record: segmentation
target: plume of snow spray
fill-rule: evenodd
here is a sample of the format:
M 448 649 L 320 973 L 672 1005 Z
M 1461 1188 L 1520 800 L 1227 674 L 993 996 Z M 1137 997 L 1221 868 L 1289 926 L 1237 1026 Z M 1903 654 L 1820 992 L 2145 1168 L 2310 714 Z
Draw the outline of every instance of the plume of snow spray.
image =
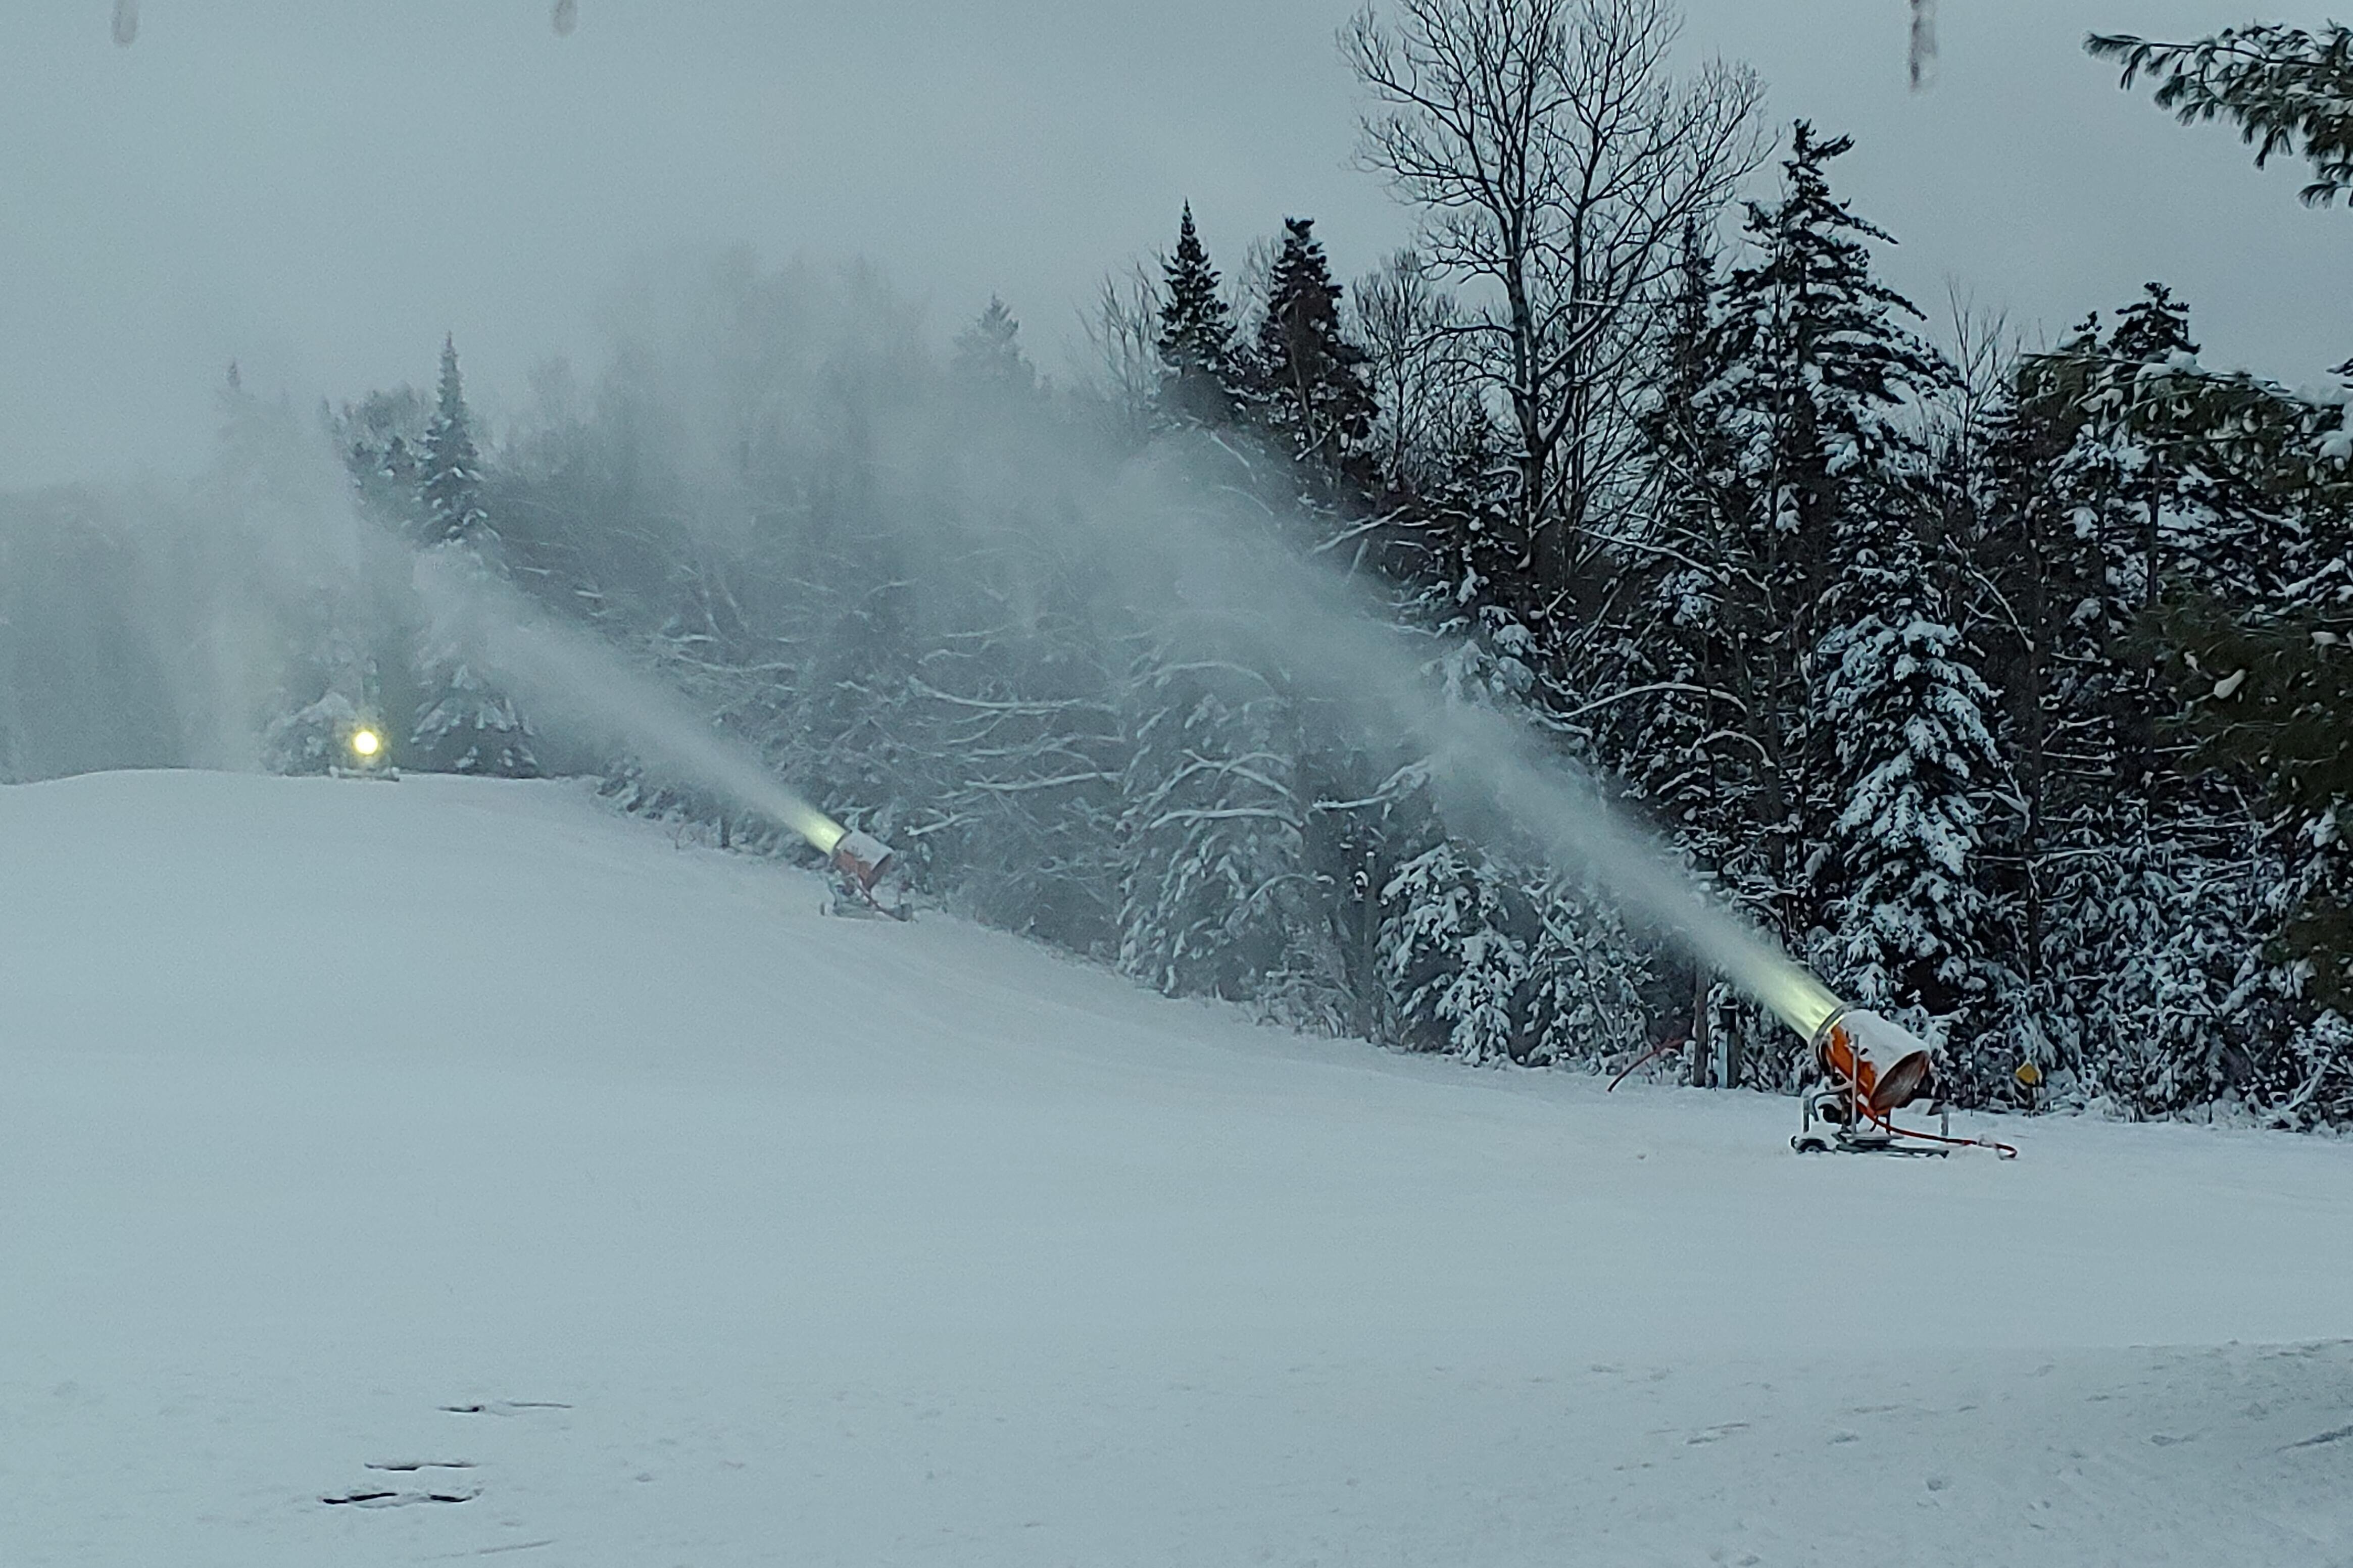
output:
M 1373 610 L 1355 586 L 1269 542 L 1264 528 L 1190 482 L 1180 455 L 1134 468 L 1097 521 L 1132 551 L 1170 552 L 1180 594 L 1208 607 L 1247 651 L 1272 658 L 1297 680 L 1349 710 L 1367 738 L 1402 741 L 1423 756 L 1428 787 L 1451 829 L 1468 839 L 1493 843 L 1515 838 L 1537 850 L 1556 869 L 1582 868 L 1622 910 L 1656 924 L 1809 1040 L 1841 1008 L 1841 1001 L 1769 939 L 1703 892 L 1666 850 L 1612 809 L 1593 780 L 1521 719 L 1451 698 L 1430 678 L 1430 645 Z
M 1349 714 L 1367 740 L 1417 754 L 1430 794 L 1453 832 L 1478 842 L 1521 841 L 1559 869 L 1580 868 L 1627 912 L 1662 928 L 1809 1040 L 1841 1008 L 1840 1000 L 1764 935 L 1708 898 L 1662 848 L 1613 811 L 1592 781 L 1522 720 L 1451 698 L 1430 679 L 1431 644 L 1375 612 L 1356 587 L 1274 542 L 1262 516 L 1237 507 L 1230 489 L 1200 480 L 1219 455 L 1169 447 L 1134 465 L 1082 507 L 1044 509 L 1077 531 L 1069 546 L 1103 563 L 1133 604 L 1171 603 L 1192 634 L 1222 643 L 1225 654 L 1266 660 Z M 553 625 L 466 552 L 445 547 L 419 556 L 414 578 L 442 637 L 495 672 L 543 716 L 624 746 L 648 764 L 792 829 L 829 856 L 845 828 L 776 780 L 754 751 L 717 732 L 680 697 L 587 633 Z M 970 496 L 972 518 L 1019 516 L 1037 523 L 1039 508 L 996 508 Z M 1013 484 L 1034 486 L 1044 464 L 1005 463 L 998 470 Z
M 433 633 L 492 669 L 541 715 L 574 731 L 625 748 L 647 763 L 790 829 L 829 857 L 846 834 L 844 826 L 776 780 L 753 749 L 715 731 L 676 693 L 638 670 L 592 635 L 552 623 L 462 549 L 443 546 L 417 555 L 413 579 L 433 621 Z

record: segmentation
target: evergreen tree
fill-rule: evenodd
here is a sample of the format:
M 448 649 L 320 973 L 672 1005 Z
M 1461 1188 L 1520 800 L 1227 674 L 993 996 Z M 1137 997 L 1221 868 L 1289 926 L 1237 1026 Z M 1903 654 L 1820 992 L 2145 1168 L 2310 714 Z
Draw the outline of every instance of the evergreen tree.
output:
M 404 760 L 428 770 L 514 777 L 535 777 L 540 771 L 533 731 L 514 704 L 451 634 L 437 627 L 426 635 L 420 664 L 418 711 Z M 467 552 L 483 571 L 493 570 L 500 542 L 483 504 L 484 476 L 452 339 L 445 338 L 434 415 L 425 433 L 419 496 L 427 542 L 432 548 Z
M 1037 391 L 1038 374 L 1018 342 L 1019 325 L 1001 299 L 994 294 L 979 317 L 956 338 L 952 373 L 961 384 L 999 396 L 1023 396 Z
M 482 504 L 483 478 L 470 413 L 466 404 L 454 338 L 444 338 L 434 416 L 426 430 L 419 484 L 427 543 L 464 542 L 480 543 L 490 531 L 489 517 Z
M 1525 1009 L 1529 1063 L 1597 1065 L 1640 1050 L 1645 1042 L 1651 1009 L 1643 991 L 1651 975 L 1651 955 L 1631 937 L 1614 908 L 1585 888 L 1547 878 L 1527 890 L 1536 931 L 1528 950 Z M 1725 1087 L 1736 1087 L 1741 1076 L 1736 1060 L 1725 1076 Z
M 1711 378 L 1694 402 L 1712 427 L 1700 454 L 1710 465 L 1699 498 L 1721 518 L 1714 559 L 1730 589 L 1716 611 L 1740 723 L 1754 880 L 1770 905 L 1768 918 L 1794 945 L 1828 915 L 1836 892 L 1821 884 L 1821 847 L 1846 805 L 1835 736 L 1824 724 L 1818 679 L 1841 659 L 1816 655 L 1841 628 L 1832 606 L 1842 552 L 1861 542 L 1867 520 L 1913 515 L 1919 445 L 1899 415 L 1904 404 L 1940 384 L 1948 373 L 1940 358 L 1903 323 L 1919 312 L 1874 274 L 1870 244 L 1893 240 L 1833 197 L 1826 169 L 1852 145 L 1846 137 L 1822 141 L 1801 121 L 1795 126 L 1780 202 L 1751 207 L 1746 226 L 1756 259 L 1732 272 L 1708 352 Z M 1856 622 L 1870 611 L 1849 606 Z
M 2327 1068 L 2344 1020 L 2353 1014 L 2353 600 L 2280 613 L 2202 596 L 2171 607 L 2164 626 L 2175 647 L 2173 679 L 2191 695 L 2189 723 L 2198 742 L 2197 763 L 2254 784 L 2267 802 L 2265 837 L 2281 868 L 2260 924 L 2271 932 L 2272 956 L 2285 966 L 2284 989 L 2303 1005 L 2294 1071 L 2298 1082 L 2269 1085 L 2282 1098 Z M 2346 1063 L 2334 1097 L 2353 1107 L 2353 1063 Z
M 1732 271 L 1711 324 L 1703 246 L 1690 236 L 1665 387 L 1649 426 L 1662 479 L 1642 673 L 1654 700 L 1634 706 L 1627 748 L 1650 753 L 1642 782 L 1668 826 L 1793 948 L 1814 950 L 1847 994 L 1893 1009 L 1946 1017 L 1987 997 L 1998 927 L 1980 834 L 1986 795 L 2000 780 L 1979 656 L 1951 624 L 1943 563 L 1923 543 L 1926 458 L 1909 405 L 1948 382 L 1950 368 L 1910 327 L 1918 310 L 1876 276 L 1871 246 L 1893 241 L 1833 195 L 1827 168 L 1852 145 L 1796 125 L 1779 201 L 1751 207 L 1746 227 L 1754 258 Z M 1704 985 L 1695 988 L 1695 1039 L 1713 1027 L 1716 1010 Z
M 1662 377 L 1643 422 L 1647 458 L 1655 475 L 1649 528 L 1628 574 L 1635 596 L 1618 650 L 1627 698 L 1603 710 L 1603 752 L 1647 807 L 1652 819 L 1698 867 L 1730 871 L 1746 840 L 1753 768 L 1737 718 L 1746 709 L 1736 645 L 1774 635 L 1772 626 L 1746 624 L 1757 587 L 1734 514 L 1742 442 L 1715 391 L 1725 368 L 1719 362 L 1715 260 L 1695 225 L 1686 231 L 1675 306 L 1661 358 Z
M 1343 289 L 1333 279 L 1322 247 L 1313 237 L 1313 219 L 1286 217 L 1282 245 L 1269 276 L 1266 306 L 1250 363 L 1248 382 L 1256 416 L 1293 457 L 1333 475 L 1361 447 L 1370 431 L 1373 403 L 1364 379 L 1366 353 L 1344 335 L 1340 308 Z
M 1403 1044 L 1482 1064 L 1525 1059 L 1528 1050 L 1516 1001 L 1531 977 L 1531 959 L 1523 920 L 1514 917 L 1511 879 L 1481 849 L 1445 837 L 1403 863 L 1383 890 L 1382 962 Z
M 425 435 L 434 417 L 430 404 L 410 386 L 372 393 L 355 405 L 345 405 L 334 421 L 339 446 L 363 516 L 405 538 L 423 536 L 422 500 Z
M 2129 89 L 2143 74 L 2159 79 L 2154 100 L 2186 124 L 2222 118 L 2237 124 L 2259 167 L 2282 152 L 2306 158 L 2316 176 L 2301 194 L 2307 205 L 2327 205 L 2353 184 L 2353 28 L 2332 23 L 2315 33 L 2282 25 L 2256 23 L 2188 43 L 2157 42 L 2128 36 L 2094 36 L 2086 42 L 2091 54 L 2123 62 L 2121 85 Z
M 2185 308 L 2155 283 L 2104 334 L 2094 319 L 2055 352 L 2028 361 L 1997 452 L 2007 470 L 1988 537 L 2002 546 L 1988 568 L 2005 582 L 2024 645 L 2010 674 L 2024 826 L 2020 840 L 2026 1009 L 2049 1030 L 2044 1056 L 2063 1089 L 2160 1114 L 2231 1091 L 2265 1098 L 2288 1091 L 2274 1037 L 2284 1033 L 2257 953 L 2296 840 L 2287 822 L 2258 823 L 2229 774 L 2200 774 L 2173 721 L 2181 700 L 2160 668 L 2156 608 L 2165 600 L 2253 605 L 2278 603 L 2284 581 L 2311 558 L 2313 505 L 2300 497 L 2316 457 L 2313 413 L 2252 384 L 2200 370 Z
M 1183 208 L 1176 250 L 1164 264 L 1164 294 L 1157 346 L 1164 371 L 1160 402 L 1166 416 L 1181 423 L 1215 426 L 1229 422 L 1234 412 L 1231 319 L 1219 277 L 1200 240 L 1188 203 Z
M 1630 555 L 1624 626 L 1609 651 L 1619 668 L 1619 689 L 1599 698 L 1597 743 L 1656 826 L 1715 889 L 1770 926 L 1786 912 L 1757 824 L 1775 815 L 1765 800 L 1781 713 L 1769 705 L 1795 699 L 1798 666 L 1757 548 L 1771 536 L 1749 525 L 1752 413 L 1734 392 L 1747 383 L 1726 358 L 1733 348 L 1719 313 L 1717 260 L 1698 224 L 1687 226 L 1657 384 L 1641 424 L 1652 483 L 1648 526 Z M 1694 1082 L 1705 1082 L 1711 1049 L 1731 1068 L 1780 1028 L 1777 1022 L 1742 1018 L 1710 976 L 1695 972 L 1674 993 L 1690 998 Z
M 1986 889 L 1980 796 L 2001 768 L 1989 722 L 1995 696 L 1971 663 L 1962 637 L 1942 615 L 1911 517 L 1865 512 L 1849 519 L 1839 541 L 1839 620 L 1818 652 L 1825 721 L 1833 740 L 1843 807 L 1831 824 L 1840 891 L 1832 907 L 1834 972 L 1841 994 L 1865 1005 L 1940 1022 L 1954 1040 L 1962 1091 L 1980 1100 L 2007 1075 L 2008 1061 L 1989 1058 L 1975 1038 L 1998 1019 L 1992 1005 L 2004 976 L 1989 959 L 1999 948 L 1996 908 Z

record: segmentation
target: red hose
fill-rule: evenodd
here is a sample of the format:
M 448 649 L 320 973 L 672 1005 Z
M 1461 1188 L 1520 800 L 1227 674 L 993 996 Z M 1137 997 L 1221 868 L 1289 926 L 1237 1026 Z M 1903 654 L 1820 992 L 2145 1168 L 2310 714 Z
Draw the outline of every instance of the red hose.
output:
M 2020 1152 L 2016 1147 L 1996 1140 L 1977 1138 L 1957 1138 L 1894 1127 L 1891 1122 L 1882 1122 L 1888 1131 L 1897 1136 L 1959 1147 L 1978 1147 L 1992 1149 L 2002 1159 L 2017 1159 Z
M 1605 1093 L 1612 1092 L 1635 1070 L 1672 1050 L 1681 1047 L 1687 1042 L 1680 1037 L 1663 1042 L 1630 1064 L 1618 1074 L 1605 1089 Z

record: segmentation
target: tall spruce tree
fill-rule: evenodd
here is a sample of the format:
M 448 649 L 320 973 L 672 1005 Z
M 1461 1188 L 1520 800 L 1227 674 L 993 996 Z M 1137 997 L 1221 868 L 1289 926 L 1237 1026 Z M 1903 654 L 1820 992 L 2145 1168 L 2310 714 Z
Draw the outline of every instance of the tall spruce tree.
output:
M 418 712 L 402 761 L 425 769 L 505 777 L 535 777 L 540 771 L 533 731 L 511 698 L 501 692 L 469 649 L 438 629 L 427 631 L 421 651 Z M 434 414 L 425 434 L 418 504 L 430 548 L 464 552 L 481 570 L 495 570 L 500 542 L 483 503 L 484 478 L 470 411 L 466 403 L 454 338 L 445 338 Z
M 955 339 L 953 374 L 965 385 L 1000 397 L 1018 397 L 1034 393 L 1039 385 L 1036 369 L 1019 345 L 1019 324 L 1001 299 L 993 294 L 980 316 Z
M 1784 936 L 1796 942 L 1829 913 L 1819 854 L 1844 805 L 1834 736 L 1821 721 L 1816 652 L 1837 629 L 1831 591 L 1862 519 L 1907 514 L 1915 504 L 1906 477 L 1920 453 L 1898 410 L 1948 374 L 1939 356 L 1902 323 L 1919 312 L 1874 274 L 1870 244 L 1893 240 L 1832 195 L 1827 166 L 1852 146 L 1849 138 L 1822 140 L 1802 121 L 1795 126 L 1779 202 L 1751 206 L 1746 228 L 1755 259 L 1732 271 L 1710 350 L 1712 379 L 1697 399 L 1726 456 L 1706 485 L 1722 521 L 1721 559 L 1740 585 L 1722 611 L 1746 747 L 1755 756 L 1750 823 L 1758 865 Z
M 426 430 L 420 471 L 420 494 L 427 543 L 468 542 L 480 545 L 490 531 L 489 515 L 482 503 L 483 478 L 471 413 L 465 401 L 458 355 L 452 336 L 444 338 L 434 414 Z
M 1964 1093 L 1982 1100 L 2007 1075 L 2006 1047 L 1989 1037 L 2000 1024 L 1999 910 L 1988 889 L 1981 797 L 2002 772 L 1990 722 L 1995 700 L 1932 582 L 1913 515 L 1866 510 L 1850 517 L 1836 543 L 1840 573 L 1837 619 L 1816 654 L 1825 723 L 1832 738 L 1843 805 L 1831 826 L 1837 878 L 1831 944 L 1842 993 L 1863 1004 L 1936 1021 L 1951 1040 Z
M 1979 835 L 1983 795 L 1999 782 L 1989 689 L 1976 668 L 1978 654 L 1952 626 L 1939 562 L 1923 544 L 1925 452 L 1908 408 L 1952 374 L 1909 324 L 1920 312 L 1876 275 L 1871 247 L 1893 239 L 1833 195 L 1828 170 L 1852 141 L 1820 138 L 1802 121 L 1794 129 L 1780 201 L 1752 207 L 1746 227 L 1755 259 L 1733 270 L 1708 349 L 1709 378 L 1683 423 L 1688 468 L 1680 505 L 1721 519 L 1703 557 L 1724 586 L 1694 607 L 1721 646 L 1725 675 L 1690 683 L 1709 690 L 1725 679 L 1747 755 L 1736 760 L 1753 881 L 1787 942 L 1813 948 L 1850 995 L 1926 1017 L 1950 1017 L 1986 995 L 1994 911 Z
M 1184 205 L 1176 251 L 1164 262 L 1164 294 L 1157 346 L 1164 370 L 1160 403 L 1164 416 L 1183 424 L 1215 426 L 1231 422 L 1234 413 L 1232 321 L 1218 274 L 1198 233 L 1188 202 Z
M 1333 279 L 1323 247 L 1314 237 L 1312 218 L 1285 218 L 1282 244 L 1269 276 L 1265 309 L 1250 361 L 1247 381 L 1256 418 L 1296 458 L 1328 475 L 1336 475 L 1346 460 L 1359 451 L 1370 432 L 1373 401 L 1365 381 L 1366 353 L 1344 332 L 1340 307 L 1344 289 Z

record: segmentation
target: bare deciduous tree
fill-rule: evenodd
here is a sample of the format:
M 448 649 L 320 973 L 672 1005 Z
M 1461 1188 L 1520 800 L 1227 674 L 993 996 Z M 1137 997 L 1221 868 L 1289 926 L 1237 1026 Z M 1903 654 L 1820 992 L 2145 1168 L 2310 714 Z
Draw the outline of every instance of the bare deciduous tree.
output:
M 1165 370 L 1157 346 L 1162 298 L 1158 281 L 1141 262 L 1104 277 L 1092 309 L 1082 312 L 1082 322 L 1093 363 L 1082 366 L 1077 381 L 1082 395 L 1092 397 L 1109 434 L 1138 448 L 1150 439 L 1155 411 Z
M 1443 455 L 1475 413 L 1476 373 L 1459 331 L 1465 318 L 1455 298 L 1431 277 L 1428 261 L 1409 247 L 1396 254 L 1352 285 L 1347 300 L 1349 334 L 1366 354 L 1366 370 L 1377 410 L 1374 441 L 1385 479 L 1412 485 L 1429 478 L 1414 467 Z
M 1746 68 L 1715 61 L 1678 81 L 1668 62 L 1682 23 L 1667 0 L 1394 0 L 1394 26 L 1368 5 L 1341 33 L 1343 50 L 1376 104 L 1364 121 L 1361 160 L 1426 212 L 1426 250 L 1434 266 L 1483 293 L 1484 308 L 1456 329 L 1471 342 L 1515 440 L 1519 506 L 1550 615 L 1594 575 L 1592 521 L 1606 518 L 1634 484 L 1638 412 L 1687 225 L 1710 222 L 1767 151 L 1756 117 L 1762 88 Z

